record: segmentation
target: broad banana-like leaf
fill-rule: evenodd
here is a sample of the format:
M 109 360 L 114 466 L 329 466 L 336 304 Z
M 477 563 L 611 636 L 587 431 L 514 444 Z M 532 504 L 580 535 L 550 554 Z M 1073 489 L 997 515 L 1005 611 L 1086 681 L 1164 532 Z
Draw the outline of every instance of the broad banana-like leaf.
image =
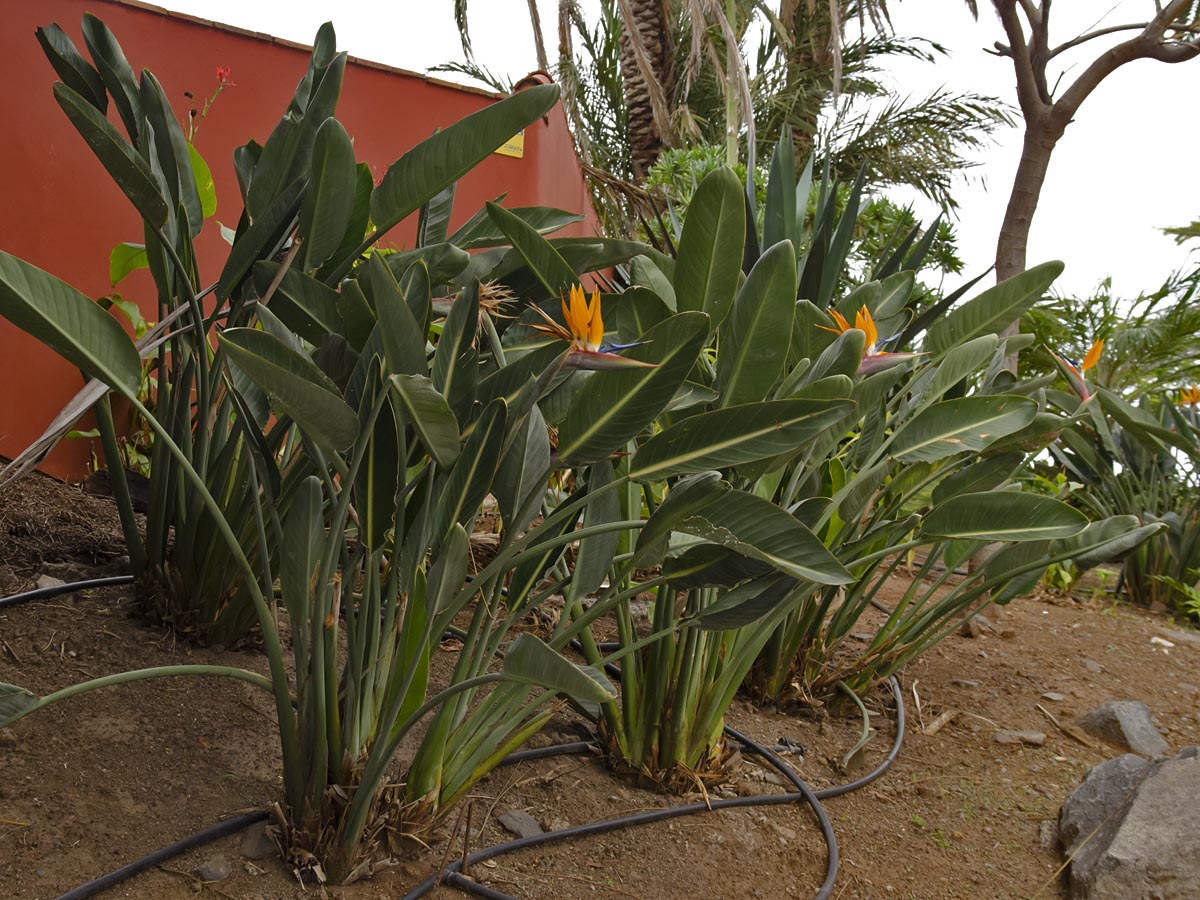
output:
M 131 141 L 136 142 L 139 136 L 141 113 L 136 77 L 116 38 L 103 22 L 91 13 L 85 13 L 82 19 L 81 28 L 85 43 L 106 89 L 110 93 Z
M 773 151 L 769 170 L 767 190 L 763 218 L 763 246 L 770 247 L 782 241 L 795 239 L 797 233 L 797 219 L 803 217 L 807 206 L 807 195 L 803 199 L 803 206 L 796 192 L 796 170 L 794 148 L 790 128 L 785 128 Z
M 1062 262 L 1052 261 L 1031 268 L 987 290 L 930 325 L 926 333 L 925 349 L 941 354 L 970 340 L 988 334 L 999 334 L 1042 298 L 1045 292 L 1064 269 Z
M 571 465 L 594 462 L 605 458 L 638 434 L 657 417 L 679 388 L 694 365 L 708 333 L 708 317 L 701 313 L 688 311 L 666 319 L 643 336 L 644 343 L 623 353 L 629 358 L 652 364 L 654 368 L 633 368 L 595 374 L 575 397 L 559 431 L 559 456 Z
M 454 199 L 456 192 L 456 184 L 451 184 L 433 196 L 420 207 L 418 219 L 417 246 L 424 246 L 446 242 L 450 217 L 453 211 Z
M 964 493 L 978 493 L 997 489 L 1009 479 L 1025 458 L 1024 454 L 1013 452 L 988 457 L 953 473 L 937 484 L 933 490 L 932 497 L 935 504 L 939 504 L 952 497 Z
M 335 118 L 328 118 L 317 130 L 310 163 L 310 187 L 301 206 L 299 233 L 303 241 L 304 269 L 318 268 L 339 248 L 354 211 L 356 172 L 353 145 L 343 126 Z
M 949 390 L 965 378 L 981 370 L 993 356 L 999 343 L 999 338 L 994 335 L 983 335 L 959 345 L 950 350 L 937 366 L 925 397 L 930 400 L 939 399 Z
M 472 250 L 496 247 L 508 243 L 508 237 L 495 224 L 489 215 L 486 206 L 481 209 L 448 238 L 448 242 L 464 250 Z M 522 220 L 542 235 L 550 234 L 566 226 L 584 220 L 584 215 L 554 208 L 553 207 L 508 207 L 507 211 Z M 493 203 L 499 204 L 504 197 L 497 197 Z
M 383 341 L 388 372 L 396 374 L 425 375 L 428 371 L 425 334 L 421 329 L 406 302 L 399 285 L 389 268 L 378 254 L 372 254 L 367 265 L 367 275 L 374 299 L 379 328 Z
M 1038 411 L 1036 401 L 1011 395 L 969 397 L 939 402 L 927 408 L 905 424 L 895 435 L 890 448 L 891 454 L 901 462 L 934 461 L 966 451 L 980 451 L 999 439 L 1028 425 Z
M 90 376 L 128 397 L 135 396 L 141 374 L 140 359 L 133 343 L 116 319 L 97 304 L 65 282 L 10 254 L 0 251 L 0 314 Z
M 1142 544 L 1147 539 L 1166 530 L 1168 526 L 1160 521 L 1141 526 L 1135 515 L 1117 515 L 1090 524 L 1082 532 L 1052 545 L 1051 552 L 1055 554 L 1070 553 L 1070 559 L 1081 573 L 1101 563 L 1116 560 Z
M 341 334 L 342 320 L 338 308 L 339 297 L 337 291 L 294 268 L 289 268 L 269 300 L 269 308 L 287 327 L 312 344 L 319 346 L 327 334 Z M 253 265 L 254 283 L 259 295 L 263 297 L 276 275 L 281 264 L 270 260 L 260 260 Z
M 91 103 L 63 83 L 54 85 L 55 99 L 121 190 L 151 227 L 161 227 L 167 222 L 168 210 L 149 165 Z
M 493 489 L 506 527 L 516 533 L 524 531 L 538 512 L 536 504 L 529 508 L 524 518 L 517 517 L 524 502 L 535 489 L 546 489 L 546 473 L 550 470 L 551 452 L 546 422 L 539 408 L 534 405 L 523 424 L 519 426 L 502 458 L 494 482 Z
M 596 703 L 611 702 L 616 696 L 616 691 L 606 677 L 596 669 L 575 665 L 531 633 L 523 632 L 512 641 L 504 655 L 503 674 L 509 679 L 522 683 L 539 686 L 558 693 L 562 693 L 578 700 Z
M 578 282 L 576 272 L 541 235 L 535 228 L 501 206 L 489 202 L 485 208 L 494 223 L 506 236 L 532 272 L 552 296 L 564 296 L 571 286 Z
M 189 235 L 196 237 L 203 227 L 204 212 L 194 175 L 189 145 L 178 123 L 161 84 L 150 71 L 142 70 L 140 94 L 143 112 L 152 131 L 145 138 L 152 138 L 152 144 L 159 163 L 159 171 L 166 181 L 172 206 L 185 212 Z
M 727 314 L 734 298 L 741 269 L 743 246 L 747 235 L 740 181 L 731 169 L 720 167 L 702 180 L 689 205 L 679 244 L 674 276 L 675 294 L 679 311 L 704 311 L 710 316 L 710 330 L 715 331 Z
M 355 165 L 355 177 L 351 210 L 347 226 L 339 244 L 323 266 L 316 272 L 316 277 L 323 282 L 332 282 L 338 274 L 347 269 L 357 256 L 358 249 L 363 243 L 369 223 L 370 215 L 370 199 L 374 186 L 374 179 L 368 163 L 360 162 Z
M 458 180 L 515 134 L 548 112 L 559 99 L 558 85 L 540 85 L 519 92 L 469 116 L 436 133 L 412 149 L 391 166 L 371 198 L 371 215 L 379 234 L 384 233 L 416 210 L 432 197 Z
M 923 535 L 963 540 L 1017 542 L 1066 538 L 1077 534 L 1087 527 L 1089 521 L 1083 513 L 1053 498 L 1014 491 L 993 491 L 982 493 L 958 494 L 933 509 L 924 519 L 921 528 Z
M 491 489 L 505 437 L 507 422 L 507 405 L 501 400 L 495 400 L 485 408 L 468 439 L 463 444 L 460 453 L 441 492 L 436 509 L 433 534 L 435 541 L 441 540 L 454 523 L 464 523 L 476 514 L 480 505 Z
M 311 474 L 301 482 L 284 516 L 283 540 L 278 548 L 280 589 L 284 605 L 288 612 L 294 633 L 302 636 L 295 644 L 297 648 L 306 648 L 308 644 L 307 631 L 312 611 L 313 591 L 321 587 L 314 584 L 321 561 L 325 536 L 321 482 L 317 476 Z
M 461 428 L 465 429 L 471 414 L 471 406 L 477 375 L 475 338 L 479 324 L 479 283 L 475 280 L 458 294 L 446 319 L 434 353 L 432 369 L 433 384 L 446 398 L 457 417 Z
M 720 405 L 726 407 L 762 400 L 770 393 L 781 375 L 788 353 L 795 306 L 796 278 L 796 258 L 790 241 L 784 241 L 771 247 L 758 259 L 738 294 L 730 314 L 720 328 L 721 343 L 716 365 L 718 388 L 721 394 Z
M 630 472 L 632 479 L 645 482 L 661 480 L 676 475 L 735 466 L 793 451 L 810 438 L 840 421 L 854 406 L 849 400 L 790 399 L 748 404 L 698 414 L 668 427 L 641 446 L 634 457 Z
M 38 708 L 41 704 L 39 698 L 28 690 L 12 684 L 0 683 L 0 727 L 4 727 L 12 723 Z
M 768 574 L 772 570 L 769 565 L 719 545 L 708 543 L 699 543 L 688 548 L 678 556 L 667 557 L 661 569 L 664 577 L 668 577 L 675 589 L 684 590 L 696 587 L 715 586 L 732 587 L 748 579 Z
M 579 542 L 572 578 L 577 596 L 584 597 L 596 591 L 604 581 L 612 564 L 621 536 L 621 532 L 614 531 L 594 535 Z M 613 490 L 607 490 L 592 498 L 584 511 L 583 528 L 620 521 L 622 517 L 618 494 Z M 588 493 L 595 493 L 613 480 L 613 467 L 609 461 L 603 460 L 588 467 Z
M 793 578 L 782 575 L 773 574 L 738 586 L 720 596 L 715 602 L 701 610 L 696 617 L 702 630 L 724 630 L 741 628 L 762 618 L 788 599 L 798 584 Z
M 307 357 L 289 348 L 277 338 L 264 332 L 249 328 L 232 328 L 220 333 L 221 344 L 235 364 L 271 397 L 277 410 L 288 415 L 321 446 L 337 452 L 349 447 L 358 436 L 358 417 L 338 392 L 331 380 Z
M 423 445 L 440 467 L 447 470 L 457 461 L 460 448 L 459 428 L 458 423 L 444 396 L 436 389 L 428 378 L 422 375 L 398 374 L 391 377 L 390 382 L 403 407 L 406 419 L 414 428 Z
M 145 268 L 149 266 L 145 245 L 124 242 L 116 244 L 110 252 L 109 266 L 110 284 L 115 287 L 132 272 L 139 269 Z
M 266 257 L 273 249 L 271 243 L 279 239 L 286 224 L 296 215 L 307 181 L 302 178 L 290 183 L 245 231 L 238 235 L 227 259 L 216 289 L 217 298 L 227 299 L 258 260 Z
M 73 90 L 86 99 L 102 113 L 106 112 L 108 103 L 107 92 L 97 70 L 83 58 L 74 44 L 57 24 L 35 28 L 35 34 L 44 52 L 59 78 Z
M 630 264 L 630 283 L 632 287 L 639 287 L 647 290 L 652 294 L 673 313 L 678 311 L 677 300 L 673 283 L 654 260 L 644 255 L 633 258 Z
M 836 337 L 822 352 L 805 374 L 802 383 L 806 385 L 833 375 L 842 375 L 853 378 L 857 375 L 866 348 L 864 332 L 858 329 L 849 329 Z

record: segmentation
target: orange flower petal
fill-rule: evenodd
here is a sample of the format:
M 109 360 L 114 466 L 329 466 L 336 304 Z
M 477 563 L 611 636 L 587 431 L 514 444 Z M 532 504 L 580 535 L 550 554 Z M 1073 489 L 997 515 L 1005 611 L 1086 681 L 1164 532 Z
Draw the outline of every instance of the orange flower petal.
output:
M 1081 371 L 1085 372 L 1095 366 L 1101 357 L 1105 343 L 1104 339 L 1097 339 L 1090 348 L 1085 356 L 1081 366 Z

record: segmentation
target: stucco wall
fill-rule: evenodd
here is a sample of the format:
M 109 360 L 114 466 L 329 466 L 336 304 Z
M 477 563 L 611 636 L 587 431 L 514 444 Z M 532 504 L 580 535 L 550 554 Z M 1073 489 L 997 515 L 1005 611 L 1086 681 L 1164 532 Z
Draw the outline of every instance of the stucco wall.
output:
M 188 90 L 202 100 L 217 85 L 216 66 L 227 66 L 236 85 L 219 96 L 194 142 L 212 169 L 219 202 L 215 219 L 234 227 L 242 210 L 231 158 L 233 149 L 251 138 L 264 142 L 286 106 L 305 67 L 309 50 L 283 41 L 122 0 L 3 0 L 0 4 L 0 55 L 7 77 L 5 90 L 0 92 L 0 199 L 0 248 L 44 268 L 95 298 L 111 293 L 107 268 L 111 248 L 120 241 L 142 242 L 140 220 L 51 97 L 55 75 L 34 36 L 36 26 L 57 22 L 87 56 L 79 25 L 85 9 L 99 16 L 114 31 L 134 69 L 149 68 L 157 75 L 178 115 L 186 115 Z M 337 116 L 354 140 L 358 159 L 369 162 L 378 179 L 403 152 L 433 132 L 494 101 L 494 96 L 350 57 Z M 452 227 L 472 215 L 485 201 L 507 192 L 506 205 L 547 205 L 590 214 L 586 188 L 560 106 L 526 131 L 522 159 L 494 155 L 459 183 Z M 12 457 L 36 438 L 83 382 L 79 372 L 0 318 L 0 456 Z M 77 479 L 87 473 L 88 441 L 64 441 L 41 467 L 57 477 Z M 227 250 L 212 219 L 197 242 L 204 283 L 215 280 Z M 144 271 L 127 278 L 117 290 L 153 317 L 153 282 Z M 412 242 L 416 216 L 391 232 L 383 246 L 402 247 Z M 593 219 L 563 231 L 565 236 L 594 234 Z

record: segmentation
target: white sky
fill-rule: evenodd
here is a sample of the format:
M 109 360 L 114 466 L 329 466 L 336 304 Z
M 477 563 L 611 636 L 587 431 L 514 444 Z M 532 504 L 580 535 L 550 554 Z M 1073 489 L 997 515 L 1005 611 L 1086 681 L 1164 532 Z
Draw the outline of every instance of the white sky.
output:
M 1058 258 L 1068 263 L 1060 288 L 1085 293 L 1106 275 L 1113 275 L 1115 291 L 1127 295 L 1156 288 L 1169 273 L 1187 260 L 1187 252 L 1158 230 L 1200 218 L 1200 185 L 1194 175 L 1200 154 L 1200 58 L 1177 66 L 1139 60 L 1111 75 L 1085 103 L 1056 150 L 1031 235 L 1029 263 Z M 337 0 L 154 0 L 168 8 L 307 43 L 322 22 L 332 18 L 340 47 L 353 55 L 417 71 L 461 56 L 450 0 Z M 981 20 L 975 23 L 961 0 L 891 0 L 890 9 L 897 34 L 927 37 L 949 48 L 953 56 L 934 65 L 897 62 L 892 75 L 905 92 L 919 98 L 937 87 L 995 95 L 1015 104 L 1011 62 L 983 52 L 1004 35 L 986 0 L 980 0 Z M 958 241 L 970 275 L 989 266 L 1021 145 L 1020 128 L 1006 129 L 954 195 L 959 202 Z M 537 67 L 525 0 L 471 0 L 470 23 L 477 60 L 495 72 L 518 77 Z M 1051 41 L 1060 43 L 1102 21 L 1105 26 L 1142 20 L 1151 0 L 1063 0 L 1054 6 Z M 550 59 L 556 54 L 557 0 L 538 0 Z M 1106 45 L 1098 39 L 1058 58 L 1077 71 Z M 918 210 L 928 217 L 933 213 L 918 201 Z

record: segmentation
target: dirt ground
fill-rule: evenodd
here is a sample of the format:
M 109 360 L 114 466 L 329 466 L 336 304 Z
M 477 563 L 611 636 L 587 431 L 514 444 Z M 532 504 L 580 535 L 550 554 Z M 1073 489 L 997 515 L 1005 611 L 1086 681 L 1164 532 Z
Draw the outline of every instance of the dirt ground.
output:
M 1069 735 L 1074 718 L 1105 700 L 1138 699 L 1149 703 L 1172 749 L 1200 742 L 1200 633 L 1171 635 L 1169 621 L 1104 600 L 1025 599 L 987 613 L 995 628 L 975 638 L 953 635 L 902 674 L 911 727 L 898 762 L 883 778 L 862 791 L 826 803 L 839 843 L 842 870 L 832 897 L 841 899 L 1064 898 L 1058 850 L 1042 842 L 1043 825 L 1090 767 L 1120 751 Z M 225 680 L 168 679 L 94 692 L 34 714 L 0 733 L 0 897 L 46 900 L 231 814 L 278 800 L 281 789 L 271 698 L 246 684 Z M 703 814 L 508 856 L 471 870 L 474 877 L 514 896 L 536 900 L 590 898 L 808 898 L 824 876 L 825 850 L 811 813 L 800 807 L 776 806 Z M 213 661 L 266 671 L 261 655 L 188 646 L 132 617 L 129 588 L 111 588 L 0 611 L 0 679 L 44 693 L 95 675 L 141 666 Z M 123 551 L 112 505 L 40 476 L 0 495 L 0 596 L 29 588 L 41 573 L 68 580 L 118 570 Z M 304 897 L 399 898 L 445 858 L 462 854 L 465 823 L 451 817 L 428 852 L 363 884 L 343 889 L 302 889 L 278 859 L 246 859 L 237 835 L 181 857 L 103 894 L 113 898 L 280 900 Z M 525 810 L 547 830 L 674 802 L 630 786 L 588 757 L 559 757 L 502 769 L 476 787 L 470 807 L 472 849 L 510 838 L 495 821 L 504 811 Z M 845 780 L 832 766 L 856 741 L 860 720 L 762 712 L 739 699 L 730 717 L 734 725 L 765 742 L 788 736 L 805 749 L 791 760 L 815 788 Z M 778 792 L 773 773 L 746 757 L 731 787 L 738 793 Z M 865 767 L 874 766 L 893 738 L 883 691 L 869 704 L 880 713 Z M 997 729 L 1037 730 L 1047 735 L 1042 747 L 996 743 Z M 194 871 L 222 856 L 234 873 L 218 883 L 201 884 Z M 540 740 L 577 739 L 576 723 L 564 716 Z M 952 710 L 955 714 L 931 736 L 926 730 Z M 462 896 L 444 887 L 434 897 Z

